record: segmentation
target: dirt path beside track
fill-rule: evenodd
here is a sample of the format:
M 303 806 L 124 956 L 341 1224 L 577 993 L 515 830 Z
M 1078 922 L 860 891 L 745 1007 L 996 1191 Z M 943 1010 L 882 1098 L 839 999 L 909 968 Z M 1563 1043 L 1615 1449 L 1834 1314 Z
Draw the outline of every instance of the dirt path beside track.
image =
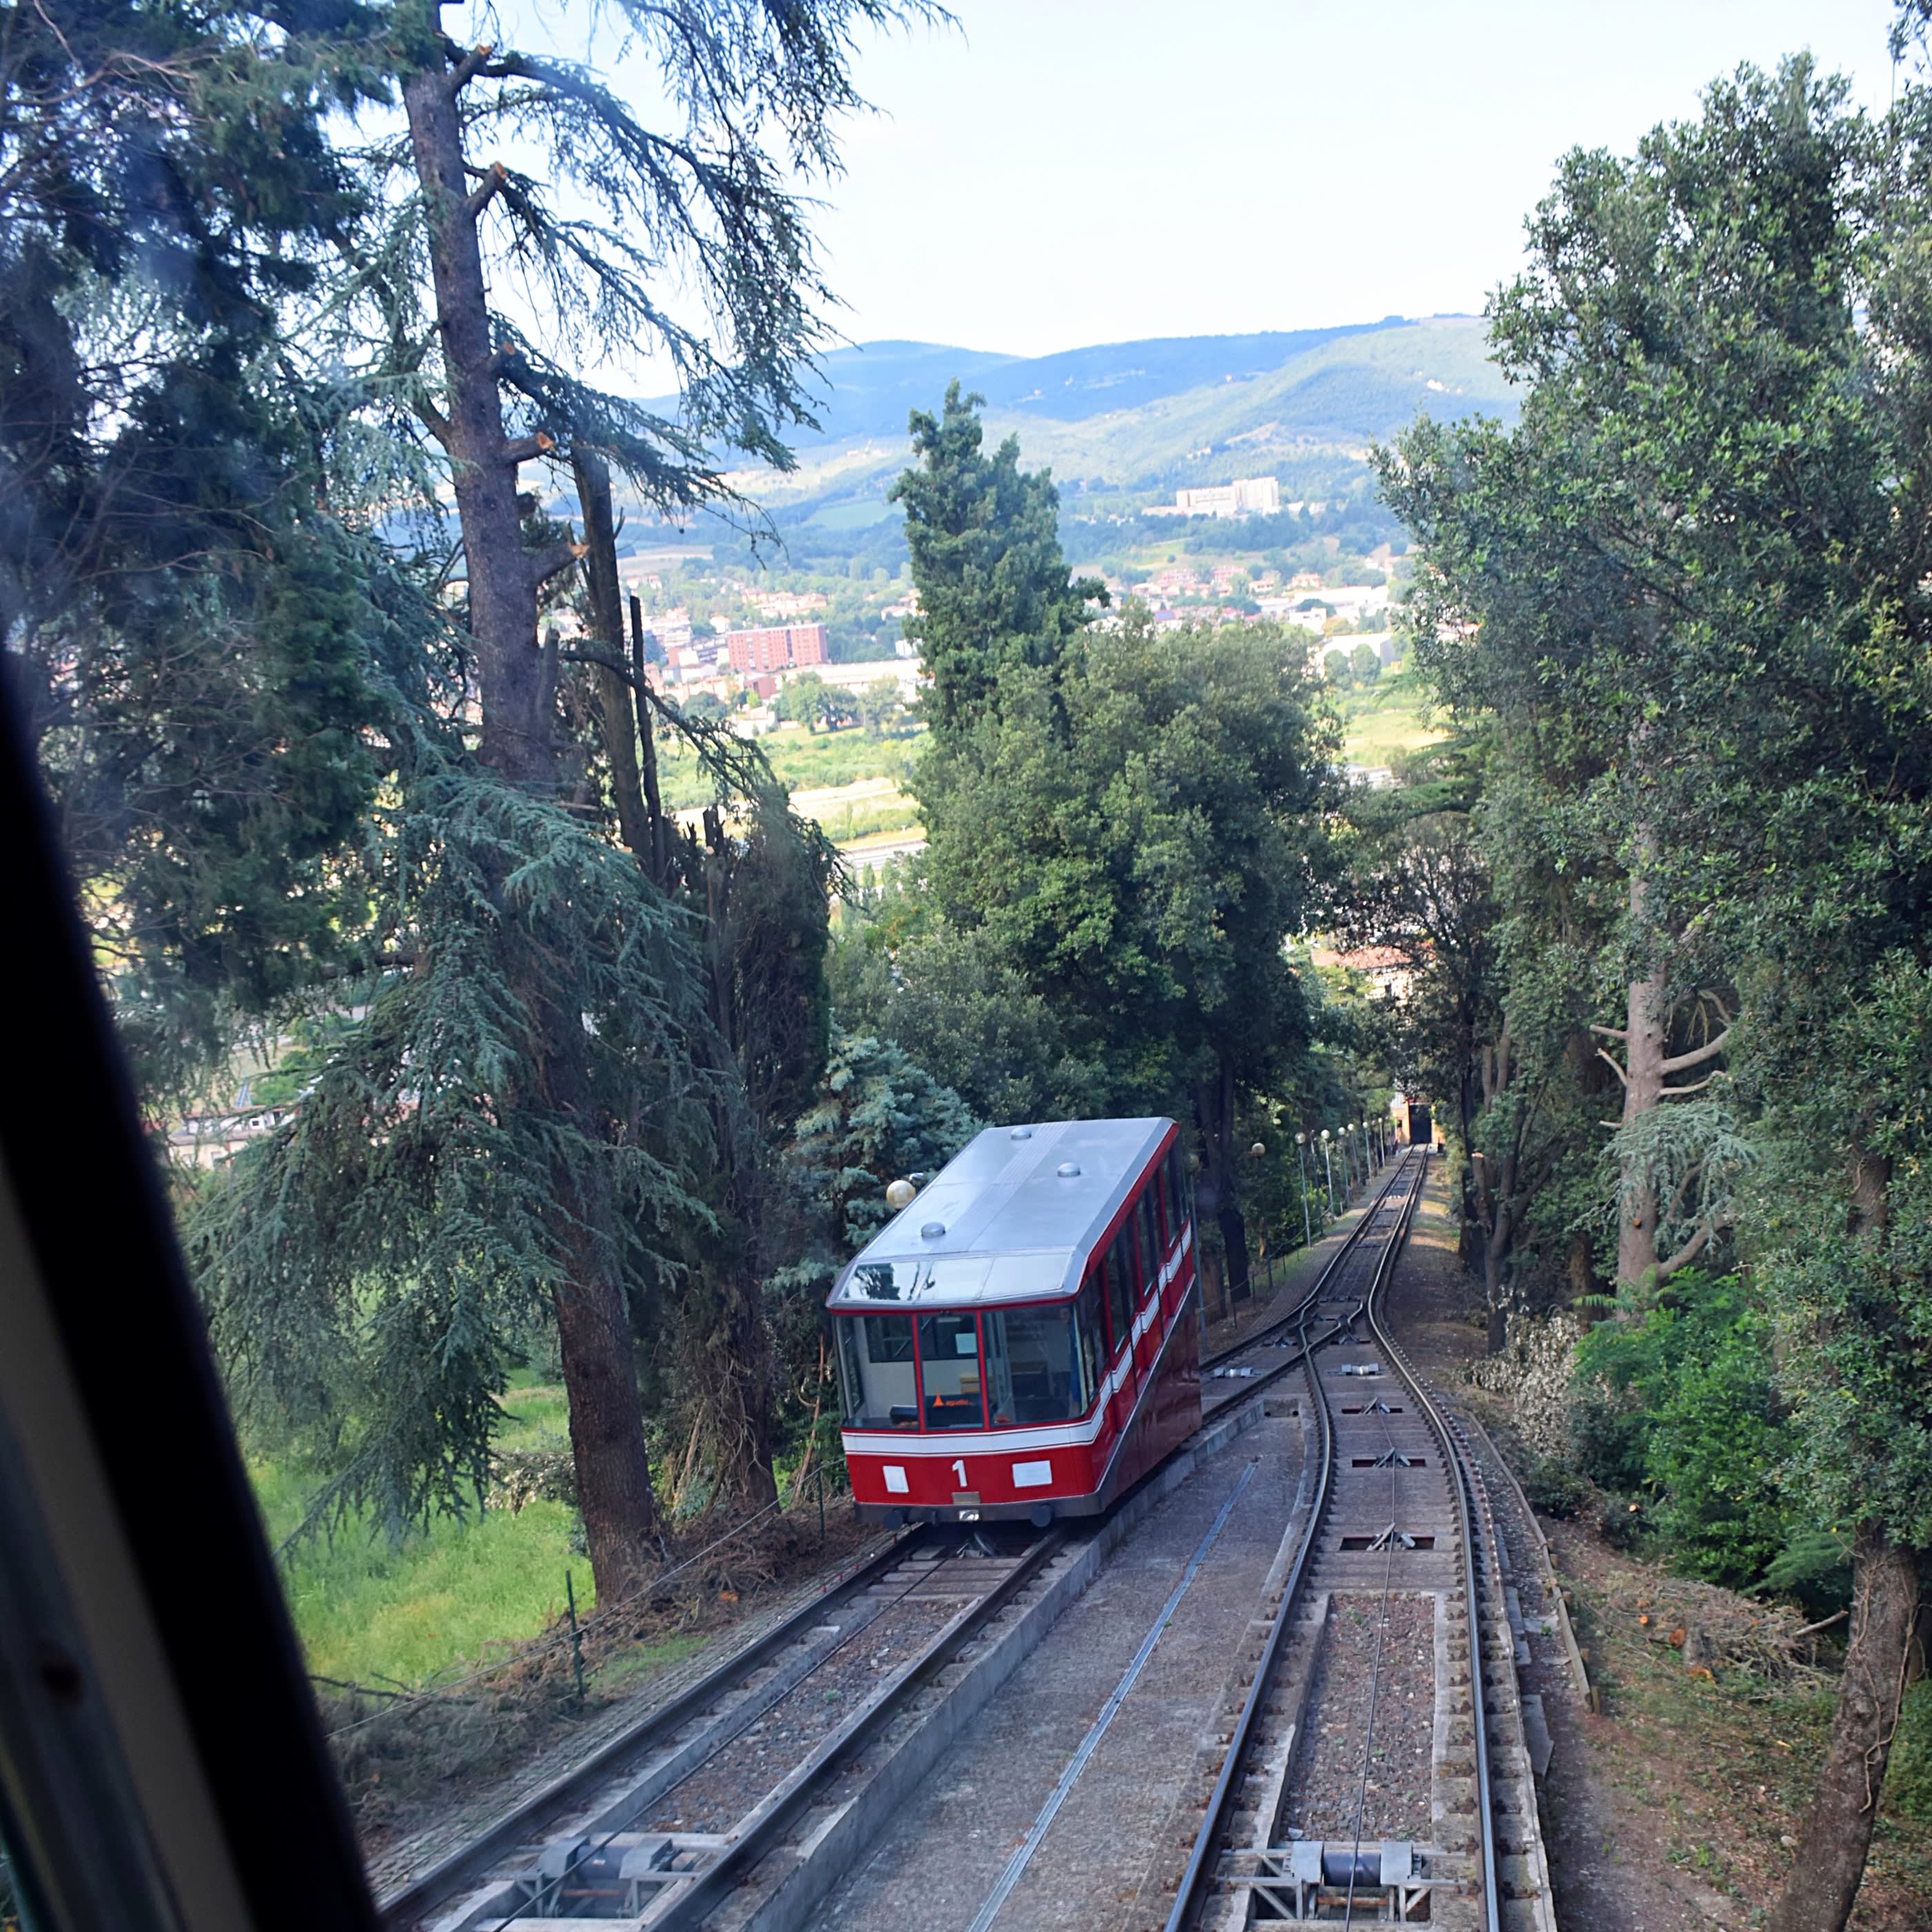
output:
M 1582 1707 L 1552 1640 L 1533 1636 L 1525 1689 L 1541 1691 L 1556 1749 L 1542 1796 L 1558 1918 L 1565 1932 L 1690 1932 L 1690 1928 L 1759 1926 L 1783 1885 L 1826 1741 L 1832 1698 L 1829 1683 L 1795 1693 L 1726 1672 L 1715 1682 L 1688 1675 L 1678 1652 L 1658 1638 L 1658 1604 L 1687 1587 L 1656 1566 L 1609 1546 L 1588 1523 L 1541 1519 L 1604 1708 L 1600 1716 Z M 1445 1170 L 1430 1181 L 1407 1252 L 1390 1287 L 1389 1314 L 1412 1359 L 1448 1400 L 1483 1422 L 1505 1454 L 1512 1454 L 1510 1402 L 1471 1384 L 1466 1371 L 1486 1348 L 1480 1287 L 1457 1258 Z M 1851 1922 L 1855 1932 L 1922 1932 L 1932 1924 L 1932 1827 L 1881 1814 L 1866 1881 Z M 1529 1544 L 1526 1526 L 1510 1541 Z

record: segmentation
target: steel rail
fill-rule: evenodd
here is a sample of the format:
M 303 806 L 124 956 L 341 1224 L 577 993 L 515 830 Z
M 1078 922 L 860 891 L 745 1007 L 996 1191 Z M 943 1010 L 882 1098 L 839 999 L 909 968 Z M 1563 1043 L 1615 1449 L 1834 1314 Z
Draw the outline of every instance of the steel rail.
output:
M 1372 1295 L 1367 1315 L 1372 1330 L 1414 1400 L 1444 1451 L 1445 1466 L 1455 1472 L 1452 1489 L 1460 1539 L 1470 1665 L 1480 1867 L 1485 1932 L 1502 1932 L 1483 1669 L 1481 1633 L 1475 1573 L 1476 1516 L 1474 1481 L 1468 1465 L 1469 1454 L 1441 1409 L 1423 1378 L 1411 1365 L 1381 1319 L 1377 1295 Z M 1497 1554 L 1488 1554 L 1492 1576 L 1496 1574 Z
M 386 1924 L 400 1929 L 529 1840 L 547 1816 L 568 1808 L 628 1758 L 640 1756 L 679 1730 L 743 1678 L 822 1622 L 827 1610 L 865 1590 L 903 1562 L 927 1535 L 927 1526 L 910 1526 L 856 1571 L 789 1613 L 751 1643 L 728 1654 L 696 1682 L 598 1745 L 583 1759 L 519 1802 L 484 1829 L 381 1898 L 378 1906 Z M 1365 1304 L 1360 1303 L 1327 1334 L 1311 1342 L 1306 1334 L 1312 1310 L 1324 1297 L 1332 1279 L 1357 1251 L 1402 1181 L 1408 1158 L 1404 1155 L 1293 1312 L 1202 1362 L 1204 1370 L 1270 1344 L 1291 1328 L 1300 1335 L 1300 1346 L 1277 1365 L 1247 1377 L 1216 1412 L 1259 1394 L 1310 1359 L 1312 1350 L 1346 1330 Z M 1065 1538 L 1056 1530 L 1020 1561 L 1030 1576 Z M 1003 1604 L 1025 1580 L 1017 1569 L 994 1593 Z M 1326 1468 L 1312 1524 L 1326 1504 Z M 1170 1454 L 1184 1454 L 1198 1439 L 1192 1436 Z M 988 1599 L 978 1607 L 989 1616 L 1000 1606 Z M 909 1669 L 916 1677 L 931 1659 L 929 1655 Z M 1306 1553 L 1297 1560 L 1296 1588 Z M 986 1619 L 974 1612 L 974 1628 Z
M 1303 1355 L 1318 1426 L 1320 1463 L 1316 1491 L 1277 1610 L 1266 1640 L 1166 1924 L 1165 1932 L 1189 1932 L 1197 1924 L 1214 1883 L 1213 1868 L 1243 1780 L 1256 1720 L 1270 1691 L 1274 1672 L 1312 1561 L 1328 1503 L 1334 1462 L 1334 1424 L 1309 1347 Z M 1426 1150 L 1409 1178 L 1410 1191 L 1396 1225 L 1387 1231 L 1384 1247 L 1360 1308 L 1371 1306 L 1406 1238 L 1427 1169 Z M 1395 1184 L 1393 1180 L 1376 1205 L 1384 1205 Z M 1364 1216 L 1364 1228 L 1376 1217 Z
M 698 1925 L 771 1850 L 790 1823 L 809 1804 L 827 1778 L 873 1739 L 922 1687 L 930 1672 L 950 1661 L 1066 1545 L 1067 1532 L 1058 1526 L 1042 1534 L 995 1587 L 940 1633 L 920 1656 L 902 1669 L 886 1692 L 818 1747 L 802 1766 L 741 1822 L 740 1835 L 652 1918 L 653 1932 L 686 1932 Z
M 1408 1156 L 1406 1153 L 1394 1164 L 1394 1171 L 1372 1200 L 1365 1204 L 1355 1226 L 1326 1264 L 1304 1298 L 1289 1314 L 1256 1330 L 1252 1335 L 1202 1358 L 1201 1366 L 1204 1371 L 1268 1342 L 1282 1331 L 1305 1322 L 1306 1311 L 1321 1299 L 1331 1276 L 1340 1268 L 1371 1228 L 1380 1209 L 1385 1205 L 1402 1179 Z
M 525 1841 L 544 1818 L 574 1802 L 627 1759 L 650 1750 L 658 1741 L 674 1735 L 744 1677 L 822 1622 L 828 1609 L 864 1592 L 904 1562 L 928 1534 L 922 1525 L 908 1528 L 846 1577 L 802 1604 L 748 1644 L 732 1652 L 692 1684 L 606 1740 L 568 1769 L 522 1799 L 481 1832 L 380 1899 L 378 1907 L 386 1924 L 400 1927 Z

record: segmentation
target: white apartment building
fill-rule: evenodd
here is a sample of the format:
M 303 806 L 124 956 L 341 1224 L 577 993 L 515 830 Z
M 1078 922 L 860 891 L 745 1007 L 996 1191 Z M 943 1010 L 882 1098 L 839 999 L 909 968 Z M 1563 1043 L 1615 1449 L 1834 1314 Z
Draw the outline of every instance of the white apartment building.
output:
M 1271 476 L 1235 480 L 1232 483 L 1177 490 L 1174 514 L 1227 518 L 1249 514 L 1266 514 L 1278 513 L 1281 506 L 1278 480 Z

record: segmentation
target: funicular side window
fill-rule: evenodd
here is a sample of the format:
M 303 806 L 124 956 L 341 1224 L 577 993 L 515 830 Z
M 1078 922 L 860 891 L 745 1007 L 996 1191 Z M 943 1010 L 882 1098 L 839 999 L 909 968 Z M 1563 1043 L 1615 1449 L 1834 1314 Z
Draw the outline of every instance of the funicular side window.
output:
M 1078 1412 L 1084 1414 L 1094 1401 L 1104 1377 L 1106 1356 L 1101 1292 L 1096 1279 L 1090 1274 L 1083 1285 L 1075 1304 L 1076 1340 L 1082 1382 Z
M 1172 1187 L 1169 1162 L 1170 1156 L 1162 1158 L 1150 1182 L 1150 1192 L 1157 1198 L 1163 1257 L 1172 1246 L 1179 1234 L 1178 1214 Z
M 1046 1423 L 1076 1419 L 1088 1406 L 1072 1304 L 988 1310 L 984 1316 L 986 1363 L 992 1427 Z
M 1175 1214 L 1175 1233 L 1191 1217 L 1192 1205 L 1186 1174 L 1178 1139 L 1168 1152 L 1166 1163 L 1168 1186 Z
M 909 1316 L 840 1316 L 835 1318 L 848 1426 L 860 1427 L 916 1429 L 920 1418 L 913 1349 L 912 1318 Z
M 919 1360 L 925 1426 L 928 1430 L 980 1429 L 986 1426 L 980 1352 L 976 1317 L 970 1312 L 924 1315 L 919 1318 Z
M 1103 1260 L 1103 1280 L 1111 1330 L 1111 1354 L 1117 1357 L 1126 1344 L 1131 1333 L 1134 1305 L 1130 1239 L 1126 1227 L 1122 1227 L 1109 1244 Z
M 1155 1223 L 1151 1186 L 1141 1194 L 1135 1208 L 1133 1224 L 1137 1232 L 1141 1273 L 1140 1292 L 1143 1301 L 1153 1294 L 1158 1286 L 1162 1254 Z

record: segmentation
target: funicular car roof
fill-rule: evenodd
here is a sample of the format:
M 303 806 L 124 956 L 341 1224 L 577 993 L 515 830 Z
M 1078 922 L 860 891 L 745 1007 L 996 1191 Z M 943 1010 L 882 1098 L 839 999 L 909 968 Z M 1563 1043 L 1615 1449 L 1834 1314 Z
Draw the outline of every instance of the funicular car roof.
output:
M 912 1306 L 952 1308 L 1069 1296 L 1077 1292 L 1096 1243 L 1174 1124 L 1168 1118 L 1045 1122 L 988 1129 L 974 1138 L 842 1271 L 826 1304 L 834 1311 L 884 1312 Z

